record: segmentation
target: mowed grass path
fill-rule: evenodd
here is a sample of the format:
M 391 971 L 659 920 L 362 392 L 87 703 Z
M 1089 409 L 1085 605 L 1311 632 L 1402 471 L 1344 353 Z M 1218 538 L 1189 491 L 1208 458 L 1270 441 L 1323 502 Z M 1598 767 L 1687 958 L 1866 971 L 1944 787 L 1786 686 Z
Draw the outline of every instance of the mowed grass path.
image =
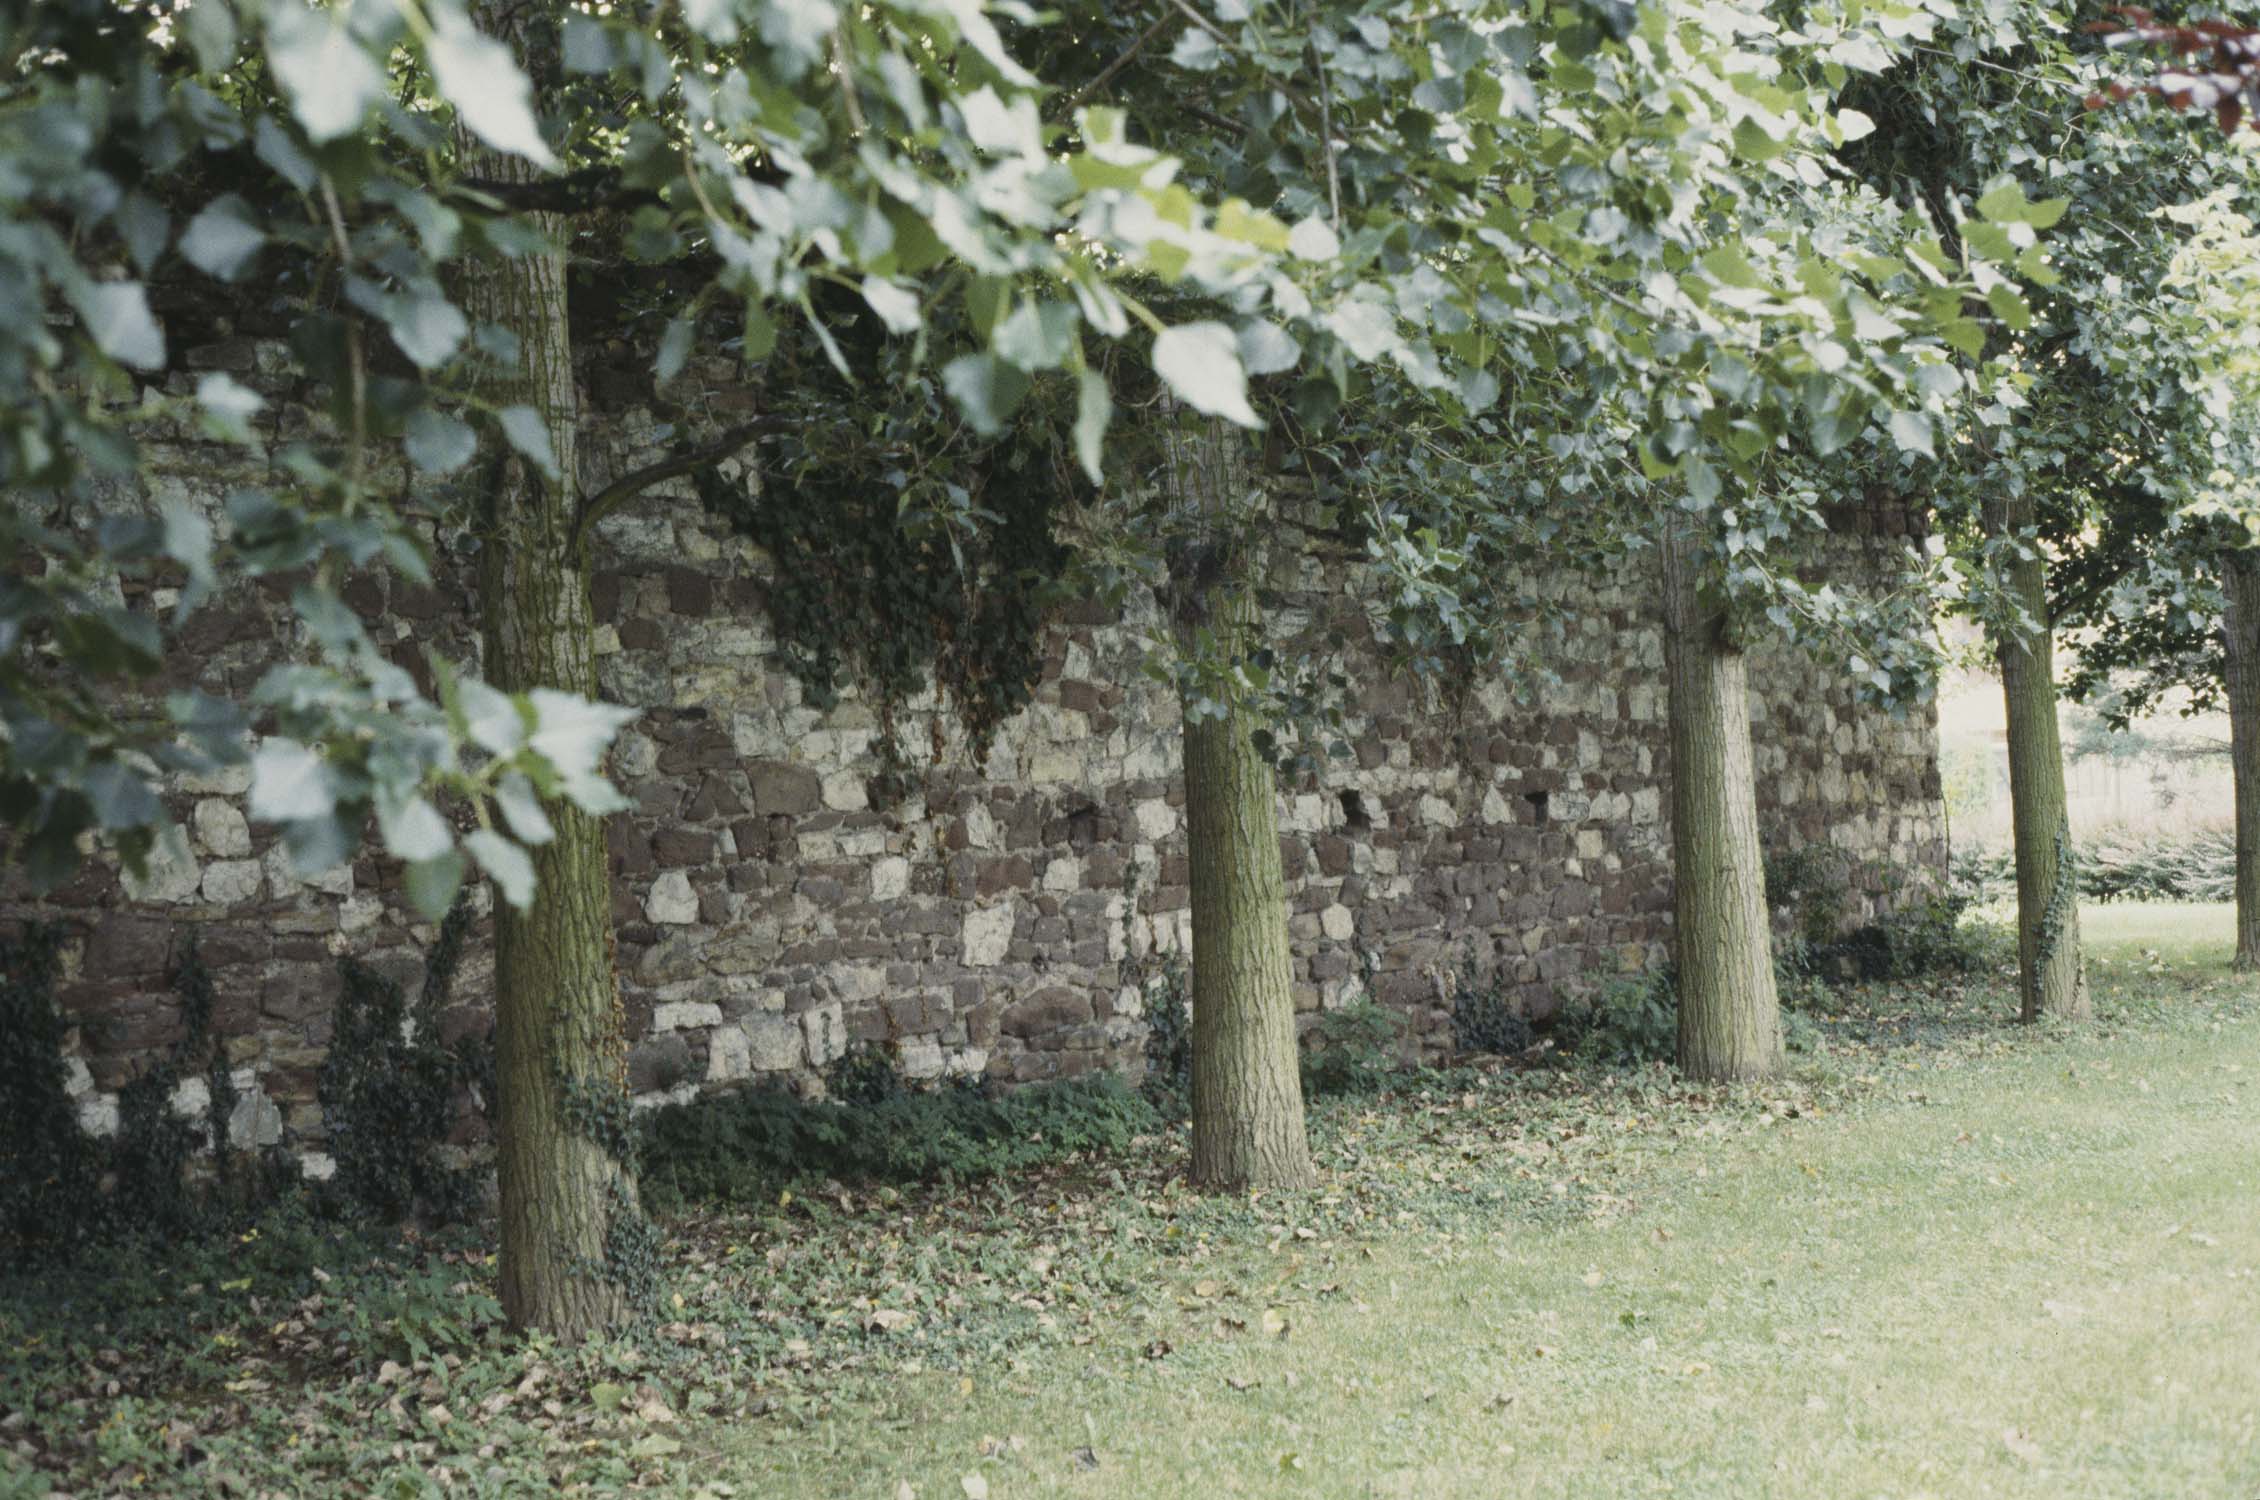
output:
M 890 1379 L 803 1431 L 746 1429 L 708 1455 L 742 1494 L 957 1497 L 1380 1496 L 2022 1497 L 2260 1497 L 2260 1024 L 2245 1005 L 2219 1019 L 2016 1042 L 1972 1059 L 1894 1058 L 1857 1109 L 1675 1144 L 1655 1166 L 1655 1191 L 1638 1211 L 1602 1224 L 1503 1223 L 1492 1232 L 1230 1251 L 1201 1264 L 1155 1262 L 1163 1319 L 1048 1348 L 972 1381 L 941 1373 Z M 2138 911 L 2090 914 L 2099 992 L 2149 979 L 2159 941 Z M 2211 920 L 2166 941 L 2169 961 L 2221 958 Z

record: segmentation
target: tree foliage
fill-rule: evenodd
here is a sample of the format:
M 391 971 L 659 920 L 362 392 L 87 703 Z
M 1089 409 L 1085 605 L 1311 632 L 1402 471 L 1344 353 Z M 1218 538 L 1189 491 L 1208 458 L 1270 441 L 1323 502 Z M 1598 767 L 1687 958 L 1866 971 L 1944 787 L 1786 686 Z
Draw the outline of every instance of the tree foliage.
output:
M 1372 558 L 1459 643 L 1483 632 L 1457 576 L 1498 530 L 1510 454 L 1525 498 L 1613 497 L 1634 518 L 1667 494 L 1713 519 L 1722 585 L 1792 591 L 1766 549 L 1812 525 L 1814 490 L 1769 482 L 1777 454 L 1856 441 L 1935 452 L 1963 349 L 2022 304 L 2010 280 L 2030 246 L 1978 246 L 1965 263 L 1922 217 L 1859 194 L 1829 158 L 1870 123 L 1833 100 L 1849 79 L 1885 70 L 1951 6 L 1806 7 L 1793 27 L 1733 6 L 1228 6 L 1113 54 L 1129 20 L 1087 7 L 1048 23 L 958 0 L 862 7 L 745 2 L 546 15 L 530 74 L 452 3 L 311 8 L 299 0 L 205 0 L 188 7 L 65 0 L 9 17 L 6 378 L 5 482 L 31 498 L 5 521 L 20 556 L 0 606 L 4 805 L 34 880 L 61 879 L 92 832 L 138 867 L 166 830 L 158 774 L 249 757 L 257 816 L 280 824 L 308 869 L 347 857 L 368 819 L 434 913 L 473 864 L 523 902 L 545 794 L 613 808 L 597 766 L 620 713 L 555 694 L 496 695 L 464 664 L 435 664 L 435 694 L 378 651 L 338 593 L 357 567 L 430 578 L 434 539 L 475 538 L 474 429 L 489 427 L 538 469 L 555 461 L 530 411 L 482 404 L 476 372 L 510 353 L 507 330 L 472 324 L 448 290 L 466 262 L 532 250 L 531 210 L 576 214 L 588 253 L 651 267 L 655 292 L 634 310 L 661 379 L 716 344 L 760 369 L 794 319 L 845 377 L 868 380 L 843 332 L 857 322 L 901 342 L 975 434 L 1000 432 L 1041 381 L 1068 382 L 1068 449 L 1096 482 L 1120 384 L 1158 381 L 1188 411 L 1252 426 L 1283 410 L 1315 428 L 1354 396 L 1430 411 L 1463 482 L 1374 528 Z M 240 702 L 148 690 L 185 619 L 240 577 L 273 578 L 297 616 L 305 649 Z M 249 307 L 325 399 L 324 426 L 286 439 L 261 428 L 262 396 L 223 373 L 180 374 L 184 328 L 198 303 Z M 272 473 L 213 517 L 186 502 L 132 503 L 136 435 L 175 422 L 250 448 Z M 450 128 L 547 173 L 517 184 L 467 174 Z M 591 494 L 585 525 L 639 491 L 632 474 Z M 2003 189 L 1995 218 L 2022 223 L 2024 197 Z

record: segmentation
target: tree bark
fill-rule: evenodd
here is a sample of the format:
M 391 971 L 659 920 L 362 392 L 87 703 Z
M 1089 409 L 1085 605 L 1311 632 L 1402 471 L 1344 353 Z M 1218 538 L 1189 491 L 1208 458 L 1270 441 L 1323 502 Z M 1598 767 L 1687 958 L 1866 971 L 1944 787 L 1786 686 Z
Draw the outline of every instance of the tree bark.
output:
M 2222 562 L 2226 667 L 2225 691 L 2231 727 L 2231 753 L 2236 839 L 2234 883 L 2236 907 L 2236 947 L 2232 965 L 2239 970 L 2260 969 L 2260 548 L 2246 547 L 2226 553 Z
M 1294 1016 L 1285 886 L 1277 828 L 1277 792 L 1273 768 L 1253 743 L 1256 716 L 1240 695 L 1226 693 L 1223 714 L 1195 721 L 1188 701 L 1182 738 L 1192 927 L 1192 1180 L 1215 1188 L 1301 1188 L 1317 1181 L 1307 1142 Z M 1185 645 L 1204 627 L 1228 658 L 1242 659 L 1255 648 L 1261 620 L 1243 562 L 1221 544 L 1177 561 L 1170 605 Z M 1217 422 L 1199 429 L 1173 453 L 1173 481 L 1191 514 L 1214 517 L 1213 535 L 1233 531 L 1227 520 L 1246 497 L 1248 480 L 1243 435 Z
M 1662 550 L 1672 772 L 1672 825 L 1679 1068 L 1688 1078 L 1710 1081 L 1761 1079 L 1778 1071 L 1783 1051 L 1758 826 L 1745 657 L 1729 635 L 1724 613 L 1701 598 L 1694 538 L 1686 526 L 1674 526 Z
M 2037 625 L 2029 635 L 1995 640 L 2004 694 L 2018 896 L 2018 930 L 2021 1019 L 2085 1019 L 2092 1012 L 2080 951 L 2077 872 L 2069 826 L 2053 662 L 2053 634 L 2046 588 L 2045 562 L 2037 554 L 2012 561 L 2006 569 L 2007 589 L 2016 603 Z M 2022 496 L 1991 502 L 1985 510 L 1989 530 L 1996 539 L 2016 538 L 2033 526 L 2033 502 Z
M 523 913 L 497 901 L 495 1002 L 502 1305 L 514 1326 L 575 1340 L 620 1324 L 630 1308 L 611 1254 L 617 1221 L 641 1213 L 616 1137 L 626 1118 L 624 1020 L 616 982 L 607 853 L 599 820 L 556 798 L 546 806 L 556 837 L 531 852 L 538 883 L 533 905 Z M 507 328 L 520 342 L 518 363 L 488 378 L 480 394 L 499 405 L 528 405 L 540 413 L 559 469 L 555 480 L 494 440 L 480 568 L 484 675 L 511 693 L 546 687 L 592 697 L 597 695 L 588 557 L 575 538 L 578 409 L 566 304 L 566 264 L 562 252 L 474 260 L 460 292 L 468 316 Z M 463 138 L 470 172 L 493 181 L 532 182 L 539 176 L 528 162 L 480 149 Z M 529 216 L 555 246 L 569 242 L 571 226 L 552 215 Z M 489 28 L 515 42 L 507 22 Z

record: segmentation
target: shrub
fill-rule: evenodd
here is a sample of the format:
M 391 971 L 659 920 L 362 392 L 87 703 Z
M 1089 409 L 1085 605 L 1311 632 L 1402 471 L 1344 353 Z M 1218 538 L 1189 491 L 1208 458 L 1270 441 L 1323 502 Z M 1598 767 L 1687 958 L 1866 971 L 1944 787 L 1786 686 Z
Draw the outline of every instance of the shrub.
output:
M 828 1177 L 847 1182 L 963 1181 L 1028 1169 L 1076 1154 L 1119 1150 L 1162 1123 L 1153 1106 L 1110 1073 L 1035 1085 L 995 1096 L 968 1080 L 923 1090 L 907 1088 L 869 1103 L 840 1099 L 804 1100 L 777 1086 L 751 1088 L 654 1110 L 641 1122 L 642 1187 L 646 1202 L 661 1210 L 696 1202 L 750 1201 L 772 1196 L 779 1187 L 804 1178 Z
M 1791 941 L 1799 945 L 1822 946 L 1833 940 L 1843 919 L 1845 880 L 1844 858 L 1837 850 L 1818 844 L 1766 851 L 1763 863 L 1765 896 L 1769 910 L 1791 916 Z
M 1463 975 L 1456 988 L 1450 1019 L 1455 1050 L 1464 1054 L 1516 1055 L 1531 1047 L 1535 1037 L 1530 1023 L 1515 1010 L 1507 998 L 1505 980 L 1496 972 L 1488 983 L 1480 988 Z
M 2208 828 L 2169 830 L 2104 829 L 2079 841 L 2081 888 L 2083 895 L 2096 900 L 2148 900 L 2182 902 L 2226 902 L 2234 899 L 2235 841 L 2233 829 L 2225 825 Z
M 1301 1079 L 1306 1096 L 1373 1093 L 1386 1086 L 1386 1075 L 1398 1065 L 1399 1019 L 1365 996 L 1334 1010 L 1324 1012 L 1306 1039 L 1301 1056 Z
M 1616 1066 L 1636 1066 L 1674 1060 L 1677 1048 L 1676 976 L 1669 965 L 1639 974 L 1613 979 L 1593 993 L 1573 999 L 1557 1016 L 1554 1028 L 1564 1050 L 1586 1060 Z
M 2000 962 L 2003 934 L 1991 924 L 1963 920 L 1968 900 L 1958 892 L 1948 892 L 1893 913 L 1844 935 L 1814 955 L 1814 968 L 1824 976 L 1868 981 L 1903 980 L 1976 973 Z
M 2234 899 L 2235 840 L 2232 827 L 2216 827 L 2173 830 L 2120 827 L 2099 829 L 2077 840 L 2080 891 L 2083 897 L 2097 901 L 2144 900 L 2175 902 L 2220 902 Z M 1949 869 L 1955 890 L 1973 903 L 2013 899 L 2016 891 L 2013 850 L 1975 849 L 1954 852 Z
M 851 1046 L 823 1070 L 827 1096 L 845 1104 L 861 1106 L 877 1105 L 906 1093 L 908 1085 L 897 1067 L 890 1048 L 875 1043 L 859 1042 Z

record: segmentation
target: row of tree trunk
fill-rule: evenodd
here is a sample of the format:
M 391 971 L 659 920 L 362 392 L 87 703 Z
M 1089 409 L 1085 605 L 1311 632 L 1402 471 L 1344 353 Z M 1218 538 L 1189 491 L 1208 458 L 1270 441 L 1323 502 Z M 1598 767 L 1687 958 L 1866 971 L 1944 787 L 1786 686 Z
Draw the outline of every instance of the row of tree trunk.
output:
M 615 1325 L 627 1311 L 627 1276 L 611 1261 L 638 1211 L 624 1147 L 623 1024 L 613 957 L 607 861 L 599 823 L 560 801 L 548 809 L 558 835 L 535 853 L 540 895 L 528 912 L 497 911 L 496 1007 L 503 1304 L 515 1325 L 575 1338 Z M 1304 1128 L 1273 771 L 1256 744 L 1253 706 L 1228 693 L 1221 712 L 1188 719 L 1182 740 L 1193 926 L 1193 1174 L 1219 1188 L 1300 1188 L 1316 1180 Z M 1780 1066 L 1781 1043 L 1759 840 L 1745 661 L 1722 610 L 1703 596 L 1694 537 L 1675 529 L 1662 549 L 1670 724 L 1680 1067 L 1696 1080 L 1759 1079 Z M 517 334 L 519 357 L 482 392 L 497 405 L 526 404 L 543 414 L 558 471 L 547 476 L 516 454 L 491 452 L 481 582 L 485 675 L 507 690 L 547 687 L 596 696 L 588 553 L 578 525 L 578 419 L 562 253 L 493 260 L 463 292 L 467 313 Z M 2024 1014 L 2078 1016 L 2085 1008 L 2049 634 L 2045 630 L 2001 645 L 2015 811 Z M 2239 859 L 2239 962 L 2260 961 L 2260 564 L 2231 566 L 2231 704 L 2235 712 Z M 1190 503 L 1229 509 L 1248 480 L 1235 433 L 1189 445 L 1179 487 Z M 1192 608 L 1226 653 L 1251 654 L 1261 622 L 1250 578 L 1206 582 Z M 2046 621 L 2045 569 L 2037 557 L 2014 568 L 2010 581 L 2033 619 Z M 525 163 L 464 141 L 476 174 L 504 182 L 528 173 Z M 2010 530 L 2029 524 L 2029 507 L 2003 506 L 1996 520 Z M 516 43 L 511 14 L 495 7 L 486 24 Z M 540 226 L 562 245 L 567 225 Z

